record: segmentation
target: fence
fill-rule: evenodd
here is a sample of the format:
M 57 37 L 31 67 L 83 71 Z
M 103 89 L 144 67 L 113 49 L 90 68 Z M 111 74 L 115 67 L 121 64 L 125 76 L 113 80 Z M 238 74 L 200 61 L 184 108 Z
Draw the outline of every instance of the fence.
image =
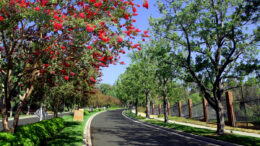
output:
M 247 97 L 248 101 L 239 96 L 243 96 L 243 94 L 238 94 L 238 92 L 234 92 L 236 97 L 234 100 L 233 96 L 232 91 L 228 91 L 230 92 L 226 92 L 225 97 L 227 98 L 223 98 L 222 102 L 224 109 L 224 114 L 225 120 L 227 120 L 229 125 L 234 126 L 238 123 L 246 123 L 247 127 L 249 122 L 250 123 L 251 123 L 259 125 L 260 123 L 260 97 L 254 96 L 256 97 Z M 201 102 L 193 104 L 191 99 L 185 102 L 180 102 L 180 101 L 171 106 L 168 105 L 169 112 L 168 115 L 173 116 L 179 117 L 192 118 L 198 120 L 203 120 L 207 122 L 214 121 L 216 121 L 216 113 L 214 109 L 208 104 L 205 98 Z M 164 112 L 164 110 L 161 104 L 159 105 L 153 105 L 152 107 L 151 114 L 155 114 L 156 115 L 165 113 Z
M 252 123 L 256 123 L 260 124 L 260 100 L 259 93 L 253 91 L 258 89 L 255 88 L 257 87 L 251 86 L 246 86 L 248 87 L 243 87 L 234 89 L 231 91 L 235 94 L 233 95 L 237 98 L 234 101 L 234 111 L 237 123 L 238 122 L 243 122 L 247 124 L 247 127 L 249 122 Z

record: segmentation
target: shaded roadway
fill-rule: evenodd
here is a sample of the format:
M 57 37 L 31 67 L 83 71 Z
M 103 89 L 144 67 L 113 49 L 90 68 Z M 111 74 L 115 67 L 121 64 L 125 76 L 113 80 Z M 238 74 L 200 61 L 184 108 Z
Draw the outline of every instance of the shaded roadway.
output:
M 91 130 L 92 146 L 123 146 L 127 145 L 146 146 L 155 146 L 159 145 L 166 146 L 176 146 L 180 145 L 184 146 L 211 145 L 215 145 L 203 141 L 199 141 L 192 139 L 189 137 L 176 135 L 172 133 L 163 130 L 159 130 L 145 126 L 139 123 L 133 121 L 127 118 L 122 115 L 122 110 L 116 110 L 112 111 L 108 111 L 104 113 L 98 115 L 92 120 L 91 125 Z

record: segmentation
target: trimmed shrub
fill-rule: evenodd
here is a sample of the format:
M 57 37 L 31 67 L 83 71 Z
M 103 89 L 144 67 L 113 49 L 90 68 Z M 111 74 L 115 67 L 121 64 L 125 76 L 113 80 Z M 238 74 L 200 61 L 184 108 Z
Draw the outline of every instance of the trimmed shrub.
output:
M 85 110 L 84 113 L 84 115 L 88 115 L 89 113 L 89 111 Z
M 99 110 L 98 109 L 94 109 L 93 112 L 98 112 Z
M 51 138 L 57 133 L 64 128 L 65 123 L 63 119 L 61 118 L 55 118 L 48 120 L 44 120 L 40 122 L 17 127 L 16 133 L 13 135 L 9 133 L 5 133 L 5 132 L 0 133 L 0 144 L 1 146 L 4 145 L 8 146 L 11 145 L 27 146 L 38 145 L 42 145 L 46 144 L 47 140 Z
M 15 139 L 16 137 L 13 135 L 9 133 L 4 132 L 0 132 L 0 145 L 3 146 L 11 146 L 11 144 Z

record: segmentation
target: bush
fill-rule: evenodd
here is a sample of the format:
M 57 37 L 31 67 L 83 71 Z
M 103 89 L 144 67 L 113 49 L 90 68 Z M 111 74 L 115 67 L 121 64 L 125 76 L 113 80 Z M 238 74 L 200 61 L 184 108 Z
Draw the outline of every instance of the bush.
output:
M 21 126 L 18 127 L 15 134 L 13 135 L 9 133 L 5 133 L 5 132 L 0 133 L 0 144 L 1 146 L 4 145 L 8 146 L 11 145 L 20 145 L 24 146 L 39 145 L 44 145 L 47 141 L 47 140 L 51 138 L 62 129 L 64 128 L 65 123 L 63 119 L 61 118 L 55 118 L 48 120 L 44 120 L 40 122 L 32 124 Z
M 89 113 L 89 111 L 85 110 L 84 113 L 84 115 L 88 115 Z
M 16 137 L 13 135 L 9 133 L 3 132 L 1 132 L 0 135 L 0 145 L 3 146 L 11 146 L 11 144 L 15 139 Z
M 93 112 L 98 112 L 99 110 L 98 109 L 94 109 Z

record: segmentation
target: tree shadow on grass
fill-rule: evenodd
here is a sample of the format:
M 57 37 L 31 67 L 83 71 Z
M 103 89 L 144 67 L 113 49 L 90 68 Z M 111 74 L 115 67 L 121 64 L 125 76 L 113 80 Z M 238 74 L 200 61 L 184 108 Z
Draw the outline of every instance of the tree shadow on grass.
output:
M 64 146 L 69 145 L 67 146 L 79 145 L 76 143 L 82 143 L 82 134 L 83 133 L 72 130 L 74 129 L 82 123 L 78 122 L 75 122 L 69 121 L 65 123 L 65 128 L 50 141 L 49 141 L 47 145 L 50 146 Z

